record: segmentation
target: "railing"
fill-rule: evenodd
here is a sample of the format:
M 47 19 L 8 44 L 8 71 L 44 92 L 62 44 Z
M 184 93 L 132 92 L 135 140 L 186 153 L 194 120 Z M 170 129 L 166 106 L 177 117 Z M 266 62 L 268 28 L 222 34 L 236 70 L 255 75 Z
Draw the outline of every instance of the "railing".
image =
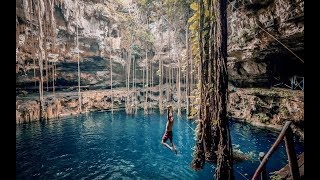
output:
M 302 90 L 303 92 L 304 90 L 304 77 L 295 75 L 289 78 L 290 84 L 287 84 L 281 81 L 279 77 L 274 77 L 272 78 L 278 82 L 278 83 L 274 85 L 271 86 L 275 87 L 280 86 L 280 87 L 284 87 L 284 86 L 293 90 L 298 89 Z
M 304 77 L 302 77 L 294 75 L 294 76 L 290 78 L 291 85 L 291 89 L 296 89 L 298 87 L 302 90 L 304 91 Z
M 300 179 L 300 174 L 296 155 L 294 145 L 293 137 L 293 133 L 290 126 L 291 122 L 292 121 L 287 121 L 283 127 L 278 137 L 275 142 L 269 150 L 265 156 L 264 153 L 260 153 L 259 155 L 261 162 L 254 174 L 252 180 L 258 180 L 258 178 L 261 174 L 261 179 L 263 180 L 267 179 L 265 168 L 266 164 L 268 160 L 271 156 L 273 152 L 277 149 L 281 141 L 284 139 L 285 141 L 286 150 L 288 158 L 290 170 L 290 172 L 292 176 L 292 180 L 296 180 Z

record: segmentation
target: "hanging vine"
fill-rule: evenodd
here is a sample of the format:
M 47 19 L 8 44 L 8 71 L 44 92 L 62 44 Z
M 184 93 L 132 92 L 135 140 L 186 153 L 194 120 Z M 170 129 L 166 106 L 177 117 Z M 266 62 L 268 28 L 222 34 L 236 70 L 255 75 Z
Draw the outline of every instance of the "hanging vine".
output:
M 196 96 L 198 100 L 193 104 L 193 108 L 197 107 L 198 122 L 195 134 L 196 141 L 194 151 L 192 163 L 192 169 L 199 170 L 203 168 L 205 161 L 217 161 L 216 176 L 217 179 L 233 179 L 232 164 L 232 153 L 230 135 L 227 130 L 228 128 L 228 121 L 226 117 L 226 108 L 227 78 L 228 76 L 226 68 L 227 37 L 226 24 L 226 6 L 226 2 L 209 0 L 199 0 L 198 3 L 191 4 L 191 9 L 194 10 L 194 15 L 189 19 L 191 34 L 192 51 L 198 68 L 198 83 L 197 88 L 198 92 Z

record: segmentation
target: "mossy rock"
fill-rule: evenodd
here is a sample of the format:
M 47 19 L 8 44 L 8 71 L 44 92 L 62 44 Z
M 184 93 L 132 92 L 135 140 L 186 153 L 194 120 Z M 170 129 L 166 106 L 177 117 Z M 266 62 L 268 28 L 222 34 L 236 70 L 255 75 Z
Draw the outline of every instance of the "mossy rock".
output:
M 269 122 L 270 118 L 270 117 L 263 113 L 258 113 L 257 115 L 261 123 L 265 123 L 265 124 Z
M 271 178 L 269 179 L 274 180 L 282 180 L 281 176 L 277 175 L 273 175 L 269 177 Z

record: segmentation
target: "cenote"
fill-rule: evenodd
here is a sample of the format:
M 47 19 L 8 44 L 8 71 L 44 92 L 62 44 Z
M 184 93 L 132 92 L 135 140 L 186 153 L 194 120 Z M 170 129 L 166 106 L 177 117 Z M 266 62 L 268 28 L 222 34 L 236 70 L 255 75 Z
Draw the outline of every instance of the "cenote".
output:
M 35 122 L 16 125 L 16 179 L 23 179 L 37 178 L 44 179 L 139 179 L 213 179 L 215 165 L 206 164 L 203 170 L 196 172 L 190 166 L 194 144 L 194 133 L 195 123 L 184 118 L 178 119 L 175 115 L 175 123 L 173 129 L 173 138 L 178 150 L 177 155 L 165 148 L 160 142 L 165 129 L 166 115 L 161 116 L 157 113 L 144 116 L 142 111 L 135 115 L 128 115 L 123 111 L 115 111 L 113 115 L 109 112 L 95 112 L 79 116 L 41 122 Z M 260 151 L 267 152 L 279 134 L 270 130 L 258 128 L 247 124 L 230 121 L 232 143 L 235 148 L 250 156 L 250 160 L 234 163 L 234 174 L 237 179 L 250 179 L 259 164 L 258 155 Z M 283 142 L 278 149 L 269 160 L 267 166 L 268 173 L 278 170 L 288 162 Z M 304 151 L 303 143 L 296 140 L 296 150 L 298 154 Z

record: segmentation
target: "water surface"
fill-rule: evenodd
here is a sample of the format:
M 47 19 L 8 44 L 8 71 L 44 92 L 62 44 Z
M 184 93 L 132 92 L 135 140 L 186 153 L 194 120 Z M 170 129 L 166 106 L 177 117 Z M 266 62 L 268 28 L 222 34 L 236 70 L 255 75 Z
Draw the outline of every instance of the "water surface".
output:
M 173 127 L 173 140 L 179 150 L 177 155 L 167 149 L 160 143 L 165 129 L 166 115 L 161 116 L 157 113 L 145 116 L 142 111 L 135 115 L 126 115 L 124 111 L 116 111 L 113 115 L 109 112 L 96 112 L 78 116 L 43 122 L 35 122 L 23 124 L 16 126 L 16 179 L 36 178 L 45 179 L 124 179 L 212 179 L 215 166 L 207 163 L 202 171 L 196 172 L 191 169 L 190 164 L 192 157 L 194 142 L 194 132 L 195 124 L 184 118 L 178 119 L 175 115 L 175 123 Z M 258 155 L 261 151 L 267 152 L 277 137 L 279 133 L 255 127 L 250 125 L 236 122 L 230 122 L 232 142 L 236 148 L 250 156 L 251 160 L 234 164 L 235 174 L 236 179 L 250 179 L 259 164 Z M 287 163 L 287 158 L 283 142 L 267 164 L 267 171 L 271 172 L 279 169 Z M 296 149 L 299 154 L 304 150 L 302 143 L 296 141 Z

